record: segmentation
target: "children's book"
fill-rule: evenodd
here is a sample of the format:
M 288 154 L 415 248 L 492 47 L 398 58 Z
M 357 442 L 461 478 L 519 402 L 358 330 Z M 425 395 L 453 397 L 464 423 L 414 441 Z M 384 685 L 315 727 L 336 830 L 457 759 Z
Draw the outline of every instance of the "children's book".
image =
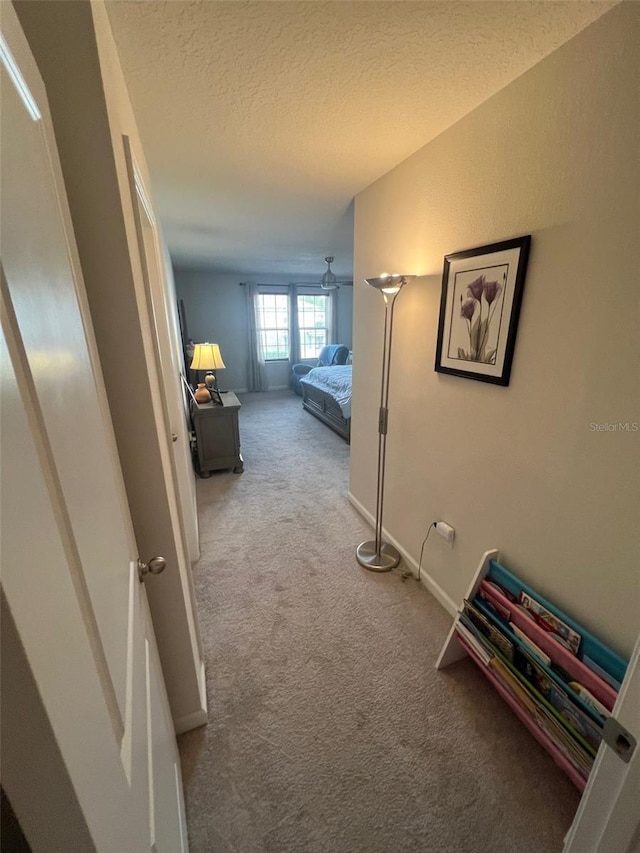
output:
M 546 665 L 549 666 L 551 662 L 551 658 L 544 652 L 528 637 L 526 633 L 513 623 L 509 623 L 509 626 L 513 632 L 527 647 L 536 657 Z
M 473 624 L 509 661 L 513 661 L 513 655 L 514 645 L 512 641 L 498 630 L 470 601 L 464 600 L 464 612 Z
M 535 620 L 542 628 L 550 633 L 554 634 L 556 640 L 559 642 L 575 655 L 577 656 L 581 640 L 581 635 L 574 630 L 567 624 L 528 594 L 521 590 L 519 596 L 519 602 L 522 607 L 526 609 Z

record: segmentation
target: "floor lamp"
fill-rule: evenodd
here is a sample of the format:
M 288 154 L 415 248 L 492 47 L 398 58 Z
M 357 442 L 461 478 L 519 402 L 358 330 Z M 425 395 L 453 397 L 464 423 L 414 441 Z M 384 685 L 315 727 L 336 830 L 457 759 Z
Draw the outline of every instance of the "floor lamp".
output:
M 378 278 L 366 279 L 366 283 L 381 292 L 385 306 L 381 388 L 378 427 L 378 459 L 375 534 L 375 540 L 361 543 L 355 551 L 359 564 L 370 571 L 381 572 L 389 571 L 399 564 L 400 554 L 396 548 L 382 539 L 383 506 L 388 415 L 389 383 L 394 307 L 396 298 L 402 287 L 416 276 L 410 275 L 392 275 L 384 274 Z

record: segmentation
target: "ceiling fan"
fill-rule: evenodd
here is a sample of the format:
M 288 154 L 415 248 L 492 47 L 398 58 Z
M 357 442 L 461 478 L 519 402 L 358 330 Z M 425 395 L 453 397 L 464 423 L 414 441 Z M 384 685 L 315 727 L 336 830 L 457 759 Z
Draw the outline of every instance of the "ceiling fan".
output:
M 342 285 L 353 286 L 353 280 L 338 280 L 336 276 L 331 269 L 331 265 L 334 261 L 334 257 L 328 256 L 324 258 L 327 265 L 327 269 L 323 274 L 319 282 L 318 283 L 321 289 L 329 291 L 334 290 Z M 296 282 L 296 284 L 307 284 L 305 285 L 315 284 L 312 282 Z

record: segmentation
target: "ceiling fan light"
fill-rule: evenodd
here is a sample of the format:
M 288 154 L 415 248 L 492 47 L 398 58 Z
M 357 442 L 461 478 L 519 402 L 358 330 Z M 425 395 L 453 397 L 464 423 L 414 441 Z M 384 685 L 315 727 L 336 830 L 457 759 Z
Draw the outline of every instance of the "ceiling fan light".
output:
M 328 268 L 322 276 L 321 281 L 321 288 L 327 290 L 333 290 L 338 288 L 337 278 L 331 269 L 331 264 L 334 259 L 331 255 L 324 258 Z

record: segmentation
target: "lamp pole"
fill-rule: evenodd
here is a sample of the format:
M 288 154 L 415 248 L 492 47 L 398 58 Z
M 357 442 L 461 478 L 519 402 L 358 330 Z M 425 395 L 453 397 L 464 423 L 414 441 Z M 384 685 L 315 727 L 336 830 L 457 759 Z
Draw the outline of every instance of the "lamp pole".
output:
M 375 534 L 375 540 L 361 543 L 356 550 L 356 556 L 360 565 L 371 571 L 381 572 L 390 571 L 399 563 L 400 555 L 396 548 L 383 540 L 382 535 L 387 433 L 388 433 L 388 409 L 393 328 L 395 300 L 402 287 L 416 276 L 398 275 L 383 275 L 378 278 L 365 280 L 366 282 L 381 292 L 385 306 L 381 385 L 378 421 L 378 447 Z

